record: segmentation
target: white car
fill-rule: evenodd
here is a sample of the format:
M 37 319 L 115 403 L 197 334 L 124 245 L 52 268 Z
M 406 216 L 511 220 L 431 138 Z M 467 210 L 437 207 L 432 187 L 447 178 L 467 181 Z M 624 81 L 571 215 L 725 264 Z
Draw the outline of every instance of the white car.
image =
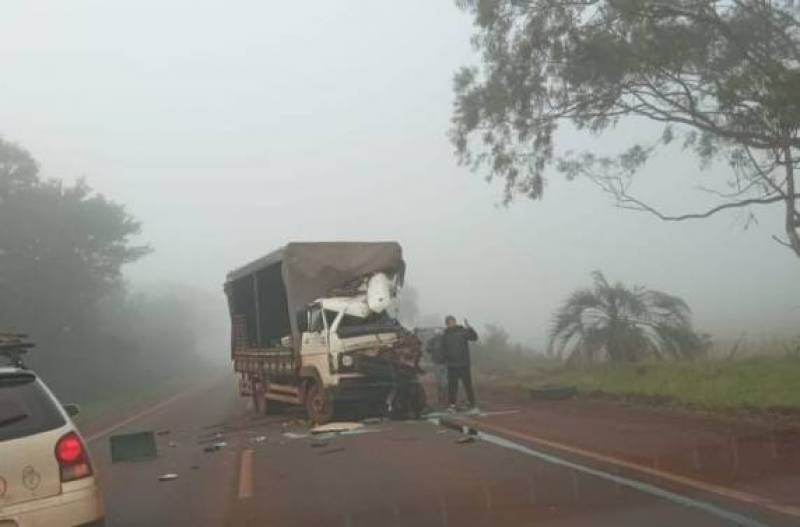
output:
M 32 371 L 14 367 L 0 367 L 0 527 L 62 527 L 104 525 L 105 510 L 101 492 L 85 443 L 69 416 L 78 412 L 74 405 L 64 408 L 45 385 Z

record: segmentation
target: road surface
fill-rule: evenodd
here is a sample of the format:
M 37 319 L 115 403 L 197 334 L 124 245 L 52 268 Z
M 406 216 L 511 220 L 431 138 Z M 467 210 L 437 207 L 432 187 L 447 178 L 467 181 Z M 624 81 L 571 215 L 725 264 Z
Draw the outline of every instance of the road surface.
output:
M 384 422 L 366 425 L 359 434 L 337 436 L 316 444 L 306 435 L 302 413 L 257 417 L 237 395 L 232 377 L 221 377 L 105 428 L 89 428 L 85 431 L 106 494 L 109 526 L 345 526 L 544 526 L 653 526 L 790 525 L 794 522 L 750 506 L 657 481 L 645 481 L 616 470 L 598 469 L 577 458 L 566 458 L 528 449 L 523 442 L 505 443 L 502 438 L 482 438 L 466 443 L 462 433 L 431 422 Z M 108 439 L 110 435 L 147 430 L 170 432 L 157 437 L 160 455 L 153 461 L 111 464 Z M 219 451 L 207 452 L 203 448 L 220 439 L 228 444 Z M 159 482 L 160 474 L 177 473 L 177 480 Z

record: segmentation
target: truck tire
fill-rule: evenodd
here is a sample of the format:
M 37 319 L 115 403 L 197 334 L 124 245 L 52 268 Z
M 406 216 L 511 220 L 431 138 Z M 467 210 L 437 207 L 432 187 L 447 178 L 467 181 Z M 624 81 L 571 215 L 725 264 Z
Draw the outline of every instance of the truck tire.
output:
M 305 400 L 309 420 L 315 425 L 319 425 L 327 423 L 333 420 L 334 414 L 334 402 L 331 392 L 323 387 L 317 380 L 312 380 L 309 385 Z

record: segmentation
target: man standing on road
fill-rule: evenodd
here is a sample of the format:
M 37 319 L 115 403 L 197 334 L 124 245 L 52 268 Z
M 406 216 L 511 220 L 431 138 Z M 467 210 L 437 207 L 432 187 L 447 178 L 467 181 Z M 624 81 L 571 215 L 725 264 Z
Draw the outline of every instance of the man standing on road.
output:
M 472 385 L 469 346 L 469 341 L 476 341 L 478 337 L 475 331 L 470 326 L 466 318 L 463 326 L 457 324 L 455 317 L 451 315 L 445 318 L 446 327 L 442 337 L 442 344 L 448 370 L 448 394 L 451 410 L 456 408 L 459 379 L 463 385 L 468 399 L 470 408 L 475 408 L 475 398 Z

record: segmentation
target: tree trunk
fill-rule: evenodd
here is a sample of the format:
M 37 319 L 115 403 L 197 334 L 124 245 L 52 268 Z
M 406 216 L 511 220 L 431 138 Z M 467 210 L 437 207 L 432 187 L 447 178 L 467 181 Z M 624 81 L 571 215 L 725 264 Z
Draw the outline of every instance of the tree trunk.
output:
M 785 228 L 788 240 L 788 244 L 798 257 L 800 257 L 800 233 L 797 232 L 800 230 L 800 213 L 797 207 L 797 199 L 795 195 L 795 187 L 793 158 L 791 148 L 787 146 L 784 150 L 786 177 L 786 200 L 785 223 Z

